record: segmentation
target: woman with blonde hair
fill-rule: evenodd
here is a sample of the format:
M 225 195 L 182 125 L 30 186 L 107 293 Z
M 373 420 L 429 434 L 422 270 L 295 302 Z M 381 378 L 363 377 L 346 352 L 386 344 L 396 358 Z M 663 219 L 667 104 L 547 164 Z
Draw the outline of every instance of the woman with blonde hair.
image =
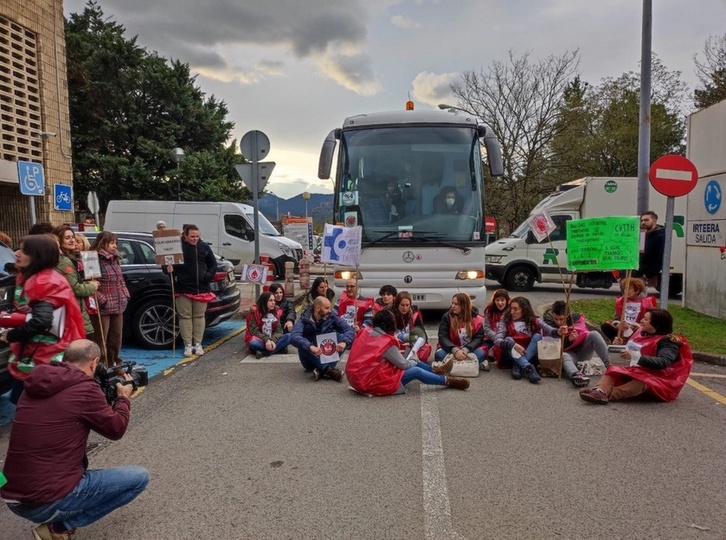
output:
M 453 354 L 456 360 L 465 360 L 469 353 L 474 353 L 481 366 L 486 358 L 486 351 L 482 347 L 485 338 L 483 317 L 478 312 L 477 308 L 472 306 L 470 296 L 466 293 L 460 292 L 453 295 L 450 310 L 442 317 L 438 331 L 438 344 L 435 359 L 440 362 L 449 354 Z

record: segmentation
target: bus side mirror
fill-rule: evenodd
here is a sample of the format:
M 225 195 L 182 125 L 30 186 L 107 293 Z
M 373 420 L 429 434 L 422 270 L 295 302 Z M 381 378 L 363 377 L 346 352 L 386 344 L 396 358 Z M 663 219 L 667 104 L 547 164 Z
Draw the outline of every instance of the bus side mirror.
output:
M 321 151 L 318 170 L 318 178 L 323 179 L 329 179 L 331 174 L 333 154 L 337 143 L 336 142 L 341 136 L 341 128 L 336 128 L 329 133 L 324 142 Z
M 500 146 L 491 128 L 483 124 L 478 124 L 478 135 L 481 140 L 482 138 L 486 149 L 489 168 L 491 176 L 503 176 L 504 172 Z

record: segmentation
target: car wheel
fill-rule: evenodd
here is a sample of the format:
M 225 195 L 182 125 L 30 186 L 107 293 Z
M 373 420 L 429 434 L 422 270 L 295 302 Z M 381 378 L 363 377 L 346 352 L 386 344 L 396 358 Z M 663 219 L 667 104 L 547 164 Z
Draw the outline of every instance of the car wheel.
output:
M 506 276 L 504 282 L 507 289 L 516 292 L 525 292 L 529 291 L 533 288 L 535 280 L 534 272 L 528 267 L 524 266 L 517 266 L 508 271 Z
M 132 321 L 132 332 L 137 343 L 144 348 L 153 349 L 166 349 L 171 347 L 173 322 L 172 320 L 173 312 L 172 306 L 168 304 L 165 300 L 156 299 L 145 302 L 136 309 Z M 176 322 L 176 336 L 179 332 L 178 320 Z

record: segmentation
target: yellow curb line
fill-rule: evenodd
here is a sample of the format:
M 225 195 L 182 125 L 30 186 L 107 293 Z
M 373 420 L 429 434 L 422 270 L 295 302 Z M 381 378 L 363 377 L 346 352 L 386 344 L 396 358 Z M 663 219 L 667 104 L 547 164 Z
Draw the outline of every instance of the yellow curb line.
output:
M 726 406 L 726 397 L 689 378 L 685 382 L 692 387 L 700 391 L 709 397 Z
M 691 372 L 690 375 L 692 377 L 694 376 L 712 378 L 722 378 L 726 379 L 726 375 L 722 374 L 697 373 Z
M 245 331 L 245 327 L 244 324 L 241 328 L 221 338 L 215 342 L 205 347 L 205 352 L 213 350 Z M 162 372 L 161 375 L 166 376 L 172 372 L 178 367 L 195 361 L 202 356 L 194 355 L 183 359 L 176 364 Z

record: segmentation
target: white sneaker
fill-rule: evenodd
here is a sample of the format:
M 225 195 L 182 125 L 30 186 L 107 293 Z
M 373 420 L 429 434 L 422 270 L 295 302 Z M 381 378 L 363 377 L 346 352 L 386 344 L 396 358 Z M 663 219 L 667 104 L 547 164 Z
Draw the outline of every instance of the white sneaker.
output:
M 480 364 L 480 370 L 485 371 L 489 371 L 490 369 L 489 361 L 485 358 Z
M 194 354 L 192 351 L 192 346 L 190 345 L 185 345 L 183 355 L 186 357 L 192 356 Z
M 197 355 L 203 355 L 204 353 L 204 351 L 201 345 L 200 344 L 196 344 L 198 345 L 194 346 L 194 354 Z

